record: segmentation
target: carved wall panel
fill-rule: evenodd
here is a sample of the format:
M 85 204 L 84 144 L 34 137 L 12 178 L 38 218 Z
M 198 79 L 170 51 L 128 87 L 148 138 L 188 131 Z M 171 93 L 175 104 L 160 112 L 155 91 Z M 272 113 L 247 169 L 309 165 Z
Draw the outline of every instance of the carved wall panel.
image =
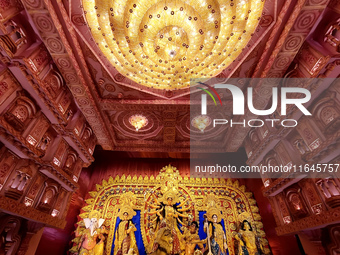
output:
M 78 109 L 73 97 L 57 67 L 68 71 L 65 77 L 72 83 L 77 76 L 73 66 L 65 66 L 65 58 L 59 57 L 57 63 L 52 62 L 51 54 L 58 54 L 66 52 L 59 39 L 45 37 L 46 47 L 41 41 L 41 37 L 35 31 L 52 32 L 50 20 L 46 18 L 37 11 L 42 5 L 33 1 L 23 1 L 26 6 L 34 6 L 35 15 L 29 16 L 21 1 L 13 0 L 0 0 L 0 45 L 1 49 L 0 58 L 0 134 L 2 142 L 0 148 L 0 209 L 49 226 L 64 228 L 65 224 L 66 211 L 70 203 L 70 196 L 73 190 L 79 187 L 77 183 L 82 167 L 89 164 L 94 160 L 92 154 L 97 141 L 96 137 L 88 123 L 82 118 L 83 126 L 87 125 L 90 130 L 82 136 L 76 137 L 65 128 L 69 120 L 76 122 L 78 117 L 73 118 Z M 25 254 L 30 239 L 25 237 L 26 243 L 23 249 L 14 252 L 13 254 Z M 31 19 L 38 23 L 39 27 L 32 26 Z M 81 138 L 86 142 L 86 147 L 81 142 Z M 0 240 L 0 253 L 3 244 Z
M 58 107 L 60 111 L 62 114 L 66 114 L 67 113 L 70 106 L 72 102 L 72 97 L 69 91 L 67 90 L 65 90 L 61 96 L 61 98 L 58 104 Z
M 299 125 L 297 126 L 297 130 L 303 139 L 306 143 L 310 150 L 314 150 L 318 148 L 322 142 L 322 139 L 315 129 L 315 128 L 312 127 L 309 122 L 310 119 L 305 118 L 299 121 Z
M 287 149 L 286 145 L 281 141 L 282 142 L 279 142 L 275 148 L 275 150 L 277 153 L 278 158 L 280 158 L 280 160 L 284 166 L 290 165 L 290 166 L 292 165 L 292 161 L 291 157 L 288 152 Z
M 292 222 L 292 219 L 286 203 L 285 200 L 284 194 L 282 193 L 279 194 L 275 196 L 277 205 L 278 207 L 278 213 L 282 215 L 281 216 L 280 221 L 284 224 L 288 224 Z
M 49 63 L 51 62 L 51 58 L 46 48 L 42 43 L 39 47 L 37 47 L 35 51 L 26 59 L 24 59 L 27 65 L 30 69 L 35 75 L 40 75 L 45 69 L 45 73 L 47 71 L 49 67 Z
M 11 94 L 20 87 L 20 86 L 16 80 L 8 69 L 6 69 L 2 71 L 0 75 L 0 105 L 1 105 L 6 101 L 4 100 L 8 99 Z
M 0 4 L 0 20 L 2 23 L 5 22 L 16 15 L 21 11 L 24 9 L 24 8 L 21 1 L 19 0 L 2 0 Z
M 42 156 L 43 156 L 49 147 L 53 142 L 55 138 L 55 135 L 53 135 L 53 132 L 49 130 L 47 130 L 42 137 L 40 141 L 37 146 L 37 148 L 40 152 L 41 150 Z
M 59 96 L 63 89 L 65 89 L 63 79 L 60 73 L 52 66 L 48 73 L 44 78 L 43 80 L 43 84 L 45 85 L 46 90 L 47 90 L 49 95 L 52 100 L 56 100 Z
M 328 26 L 328 27 L 324 36 L 324 42 L 326 43 L 333 49 L 334 53 L 340 53 L 340 37 L 339 33 L 340 27 L 340 19 L 338 19 Z
M 56 151 L 55 152 L 53 159 L 53 164 L 54 164 L 59 167 L 62 167 L 62 165 L 66 156 L 67 155 L 65 155 L 67 151 L 68 145 L 64 139 L 61 139 L 57 146 L 58 146 Z
M 77 119 L 74 127 L 73 130 L 76 135 L 80 137 L 82 133 L 85 126 L 85 123 L 84 118 L 80 112 L 78 119 L 77 117 Z
M 293 131 L 286 137 L 286 139 L 289 145 L 293 150 L 293 156 L 296 155 L 295 159 L 298 163 L 301 159 L 301 155 L 303 155 L 311 151 L 307 144 L 301 136 L 297 131 L 297 129 Z
M 92 133 L 92 129 L 88 126 L 85 126 L 84 130 L 83 131 L 81 136 L 81 140 L 82 140 L 84 144 L 88 146 L 89 142 L 93 132 Z
M 9 151 L 6 147 L 3 147 L 0 152 L 1 153 L 0 170 L 0 193 L 1 192 L 4 185 L 7 180 L 8 177 L 12 171 L 15 167 L 18 162 L 18 157 L 14 154 Z
M 19 55 L 19 54 L 23 52 L 30 46 L 28 42 L 28 34 L 26 30 L 23 25 L 14 18 L 12 18 L 0 26 L 4 28 L 2 28 L 5 34 L 6 35 L 0 35 L 0 46 L 5 50 L 8 55 L 12 58 Z
M 316 183 L 317 186 L 321 192 L 327 205 L 332 208 L 335 208 L 340 206 L 340 188 L 339 181 L 331 176 L 330 178 L 322 179 L 317 180 Z
M 312 179 L 305 179 L 298 183 L 302 187 L 302 189 L 307 201 L 308 201 L 308 207 L 310 208 L 312 213 L 317 215 L 323 213 L 321 212 L 325 211 L 325 207 L 322 200 L 319 195 L 316 189 L 316 187 Z
M 1 194 L 10 199 L 14 204 L 15 200 L 27 207 L 37 208 L 40 212 L 49 214 L 53 217 L 60 217 L 59 213 L 64 214 L 66 209 L 70 192 L 59 188 L 60 185 L 50 179 L 46 176 L 41 174 L 38 170 L 38 165 L 34 164 L 31 160 L 20 159 L 5 147 L 3 147 L 0 152 L 1 153 L 0 160 L 0 170 L 4 170 L 1 178 L 0 179 L 1 188 L 0 190 Z M 3 207 L 4 198 L 0 196 L 0 203 Z M 17 214 L 22 215 L 19 208 Z M 81 160 L 79 166 L 81 167 L 83 162 Z M 54 208 L 55 203 L 58 208 Z M 61 201 L 58 204 L 57 201 Z
M 78 158 L 77 162 L 75 164 L 74 168 L 73 175 L 72 177 L 75 182 L 78 182 L 79 177 L 83 166 L 83 162 L 81 158 Z
M 42 114 L 40 114 L 40 116 L 36 119 L 34 124 L 29 131 L 26 137 L 26 139 L 32 146 L 37 147 L 48 129 L 50 126 L 51 125 L 47 118 Z
M 35 177 L 31 184 L 29 189 L 25 197 L 24 202 L 26 206 L 35 206 L 37 201 L 37 199 L 40 195 L 44 187 L 43 183 L 46 178 L 42 175 L 38 173 Z
M 37 166 L 32 162 L 27 160 L 21 159 L 7 181 L 4 186 L 5 192 L 5 196 L 15 200 L 18 200 L 22 198 L 22 197 L 26 192 L 31 181 L 33 176 L 34 176 L 37 171 Z
M 15 130 L 19 132 L 23 132 L 35 116 L 37 109 L 35 103 L 28 97 L 22 92 L 20 92 L 18 96 L 12 104 L 8 111 L 4 114 L 4 116 L 6 120 Z
M 57 216 L 62 212 L 64 211 L 64 208 L 67 201 L 68 192 L 65 189 L 61 188 L 59 192 L 58 197 L 55 204 L 54 208 L 52 212 L 55 216 Z
M 320 71 L 327 63 L 330 58 L 330 56 L 325 56 L 320 52 L 310 45 L 306 43 L 304 45 L 297 56 L 296 60 L 299 64 L 299 67 L 303 67 L 303 69 L 299 69 L 302 71 L 307 73 L 306 77 L 316 77 L 317 75 Z

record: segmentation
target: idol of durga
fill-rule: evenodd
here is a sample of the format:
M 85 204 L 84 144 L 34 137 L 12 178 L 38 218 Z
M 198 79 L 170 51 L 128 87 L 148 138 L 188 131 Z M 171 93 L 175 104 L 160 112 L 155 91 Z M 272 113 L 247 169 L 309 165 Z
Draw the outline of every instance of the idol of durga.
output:
M 189 198 L 186 198 L 183 202 L 179 203 L 179 199 L 176 191 L 170 190 L 164 193 L 163 198 L 157 199 L 153 192 L 151 203 L 147 204 L 153 209 L 147 214 L 153 215 L 157 215 L 156 219 L 156 232 L 160 231 L 164 228 L 169 229 L 171 233 L 172 237 L 171 254 L 180 254 L 183 248 L 180 241 L 182 238 L 182 234 L 178 227 L 178 223 L 185 225 L 180 218 L 188 218 L 189 216 L 182 212 L 184 212 L 190 209 L 190 207 L 185 206 Z M 150 252 L 155 252 L 160 246 L 156 239 Z

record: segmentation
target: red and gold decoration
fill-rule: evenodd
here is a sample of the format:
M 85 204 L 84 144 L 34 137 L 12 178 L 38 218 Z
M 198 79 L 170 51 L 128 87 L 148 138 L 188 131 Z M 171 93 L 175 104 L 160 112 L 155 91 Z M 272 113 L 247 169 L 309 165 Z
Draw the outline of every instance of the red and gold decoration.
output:
M 236 59 L 246 46 L 255 30 L 261 17 L 264 4 L 264 0 L 252 0 L 246 1 L 242 0 L 217 2 L 209 0 L 197 1 L 156 0 L 152 1 L 145 0 L 137 2 L 125 1 L 95 1 L 82 1 L 87 21 L 94 39 L 105 56 L 120 73 L 140 84 L 151 88 L 171 90 L 190 87 L 190 78 L 211 78 L 218 74 Z
M 105 220 L 104 224 L 109 230 L 108 239 L 105 248 L 106 254 L 110 254 L 116 228 L 117 216 L 122 217 L 121 213 L 122 208 L 129 207 L 130 216 L 135 214 L 134 210 L 140 210 L 140 225 L 144 246 L 149 253 L 154 245 L 147 245 L 152 244 L 157 236 L 157 230 L 167 231 L 167 228 L 154 228 L 155 224 L 156 214 L 151 214 L 160 202 L 169 201 L 169 207 L 173 203 L 180 203 L 176 208 L 177 211 L 167 215 L 186 215 L 182 219 L 184 225 L 193 220 L 203 224 L 200 220 L 199 215 L 200 211 L 208 213 L 211 219 L 218 207 L 218 216 L 219 220 L 223 219 L 229 253 L 231 255 L 235 254 L 234 247 L 235 236 L 238 232 L 240 222 L 246 212 L 250 223 L 264 248 L 265 254 L 269 254 L 268 244 L 256 203 L 251 192 L 247 192 L 245 186 L 240 186 L 238 181 L 233 182 L 231 179 L 203 178 L 196 178 L 182 177 L 177 169 L 169 165 L 163 168 L 157 176 L 122 176 L 110 177 L 109 180 L 103 180 L 101 184 L 96 184 L 96 190 L 89 192 L 90 198 L 86 200 L 86 206 L 82 208 L 82 212 L 79 218 L 87 218 L 90 212 L 94 210 L 99 211 Z

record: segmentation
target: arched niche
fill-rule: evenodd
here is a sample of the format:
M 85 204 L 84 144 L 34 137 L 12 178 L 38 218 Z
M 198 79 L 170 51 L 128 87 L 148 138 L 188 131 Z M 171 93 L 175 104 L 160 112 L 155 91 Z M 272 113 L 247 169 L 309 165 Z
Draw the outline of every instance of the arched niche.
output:
M 72 174 L 74 167 L 76 163 L 78 157 L 77 156 L 76 152 L 72 150 L 69 150 L 65 161 L 63 169 L 70 175 Z
M 37 204 L 37 209 L 46 213 L 51 213 L 57 198 L 59 190 L 59 185 L 53 181 L 49 179 L 50 180 L 45 181 L 44 186 L 44 188 Z
M 302 194 L 301 188 L 297 185 L 293 185 L 292 187 L 288 188 L 285 192 L 286 199 L 288 207 L 293 217 L 294 221 L 307 216 L 308 214 L 308 210 L 306 204 L 306 203 Z
M 16 130 L 20 132 L 24 131 L 30 122 L 34 117 L 37 111 L 36 107 L 32 100 L 27 97 L 23 95 L 19 95 L 15 101 L 11 106 L 7 112 L 5 114 L 5 118 L 8 123 Z
M 86 126 L 83 131 L 81 138 L 84 144 L 86 145 L 88 144 L 93 132 L 92 133 L 92 129 L 88 126 L 86 124 Z

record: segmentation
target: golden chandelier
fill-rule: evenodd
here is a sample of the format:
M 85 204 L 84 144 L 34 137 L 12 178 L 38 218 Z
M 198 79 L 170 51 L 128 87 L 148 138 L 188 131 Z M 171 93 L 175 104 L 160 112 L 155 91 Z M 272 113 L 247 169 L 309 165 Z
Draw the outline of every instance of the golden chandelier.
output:
M 190 78 L 211 78 L 223 71 L 227 66 L 233 62 L 246 46 L 255 30 L 262 13 L 264 0 L 188 0 L 184 1 L 178 0 L 142 0 L 138 1 L 132 0 L 83 0 L 83 5 L 87 21 L 94 39 L 103 53 L 121 74 L 140 84 L 151 88 L 172 90 L 190 87 Z
M 203 133 L 206 128 L 210 125 L 212 120 L 211 119 L 209 116 L 205 115 L 199 115 L 195 117 L 194 117 L 191 122 L 192 126 L 196 128 L 202 132 Z
M 135 126 L 136 131 L 138 132 L 141 128 L 145 127 L 148 123 L 148 119 L 144 116 L 140 114 L 136 114 L 131 116 L 130 115 L 129 122 L 134 128 Z

